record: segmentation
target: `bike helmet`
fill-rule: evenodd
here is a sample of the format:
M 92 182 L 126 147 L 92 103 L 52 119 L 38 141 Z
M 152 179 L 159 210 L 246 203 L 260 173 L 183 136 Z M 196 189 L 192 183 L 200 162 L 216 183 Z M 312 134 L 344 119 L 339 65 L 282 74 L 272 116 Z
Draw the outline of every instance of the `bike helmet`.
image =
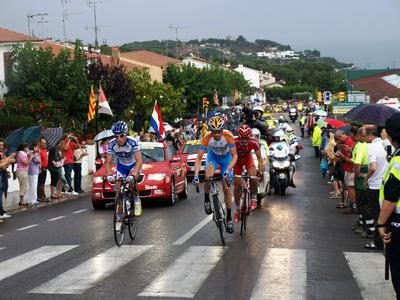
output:
M 218 130 L 222 130 L 224 127 L 224 121 L 221 117 L 217 116 L 213 116 L 208 122 L 208 127 L 210 131 Z
M 258 105 L 259 106 L 255 106 L 253 109 L 253 111 L 258 111 L 262 113 L 264 113 L 264 110 L 262 106 Z
M 284 138 L 284 134 L 283 130 L 276 130 L 272 135 L 274 139 L 274 140 L 279 142 L 283 140 Z
M 242 124 L 242 126 L 241 124 L 237 130 L 237 133 L 239 137 L 245 138 L 249 137 L 252 133 L 252 129 L 247 125 L 246 124 Z
M 292 128 L 293 127 L 288 126 L 286 129 L 286 133 L 291 134 L 294 132 Z
M 259 129 L 255 128 L 253 128 L 252 131 L 252 137 L 258 140 L 260 139 L 261 135 L 261 133 Z
M 119 121 L 113 124 L 111 129 L 112 131 L 115 135 L 122 134 L 126 134 L 128 131 L 128 126 L 126 122 L 122 121 Z

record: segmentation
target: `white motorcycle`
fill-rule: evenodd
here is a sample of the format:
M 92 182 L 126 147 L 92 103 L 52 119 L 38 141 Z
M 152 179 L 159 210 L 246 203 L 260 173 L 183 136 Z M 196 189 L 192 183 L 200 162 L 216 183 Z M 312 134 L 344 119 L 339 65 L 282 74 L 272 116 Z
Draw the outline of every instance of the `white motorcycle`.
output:
M 275 142 L 270 145 L 270 151 L 269 155 L 270 163 L 270 179 L 271 189 L 274 188 L 275 192 L 281 195 L 285 194 L 287 187 L 293 185 L 292 178 L 295 171 L 295 165 L 294 161 L 300 159 L 300 155 L 293 155 L 289 147 L 286 142 Z

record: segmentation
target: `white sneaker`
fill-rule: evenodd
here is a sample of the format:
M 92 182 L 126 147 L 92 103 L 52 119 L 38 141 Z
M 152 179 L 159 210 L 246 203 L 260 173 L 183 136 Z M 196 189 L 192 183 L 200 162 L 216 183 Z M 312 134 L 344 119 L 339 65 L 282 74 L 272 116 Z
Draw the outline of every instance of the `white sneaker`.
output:
M 120 232 L 122 227 L 122 222 L 116 222 L 115 229 L 117 232 Z
M 74 191 L 72 191 L 71 194 L 74 195 L 78 195 L 80 194 Z
M 71 195 L 73 193 L 66 191 L 61 194 L 67 195 Z
M 2 214 L 4 215 L 0 215 L 1 220 L 2 219 L 11 218 L 11 215 L 10 215 L 6 213 Z

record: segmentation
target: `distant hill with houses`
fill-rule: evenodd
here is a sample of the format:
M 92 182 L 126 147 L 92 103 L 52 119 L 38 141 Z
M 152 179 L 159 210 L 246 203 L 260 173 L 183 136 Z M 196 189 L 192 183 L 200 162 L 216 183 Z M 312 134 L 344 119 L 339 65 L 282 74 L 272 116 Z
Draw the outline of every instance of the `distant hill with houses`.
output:
M 147 50 L 154 51 L 165 55 L 182 58 L 192 55 L 212 61 L 218 62 L 222 64 L 230 63 L 232 65 L 238 65 L 240 64 L 252 66 L 256 63 L 275 64 L 285 64 L 295 60 L 308 61 L 318 61 L 326 63 L 337 69 L 349 69 L 354 67 L 352 63 L 346 63 L 340 62 L 332 57 L 321 57 L 320 51 L 314 49 L 310 50 L 294 51 L 290 45 L 284 45 L 274 41 L 265 39 L 257 39 L 253 42 L 249 41 L 243 36 L 239 36 L 238 38 L 234 39 L 228 37 L 224 39 L 210 38 L 200 40 L 196 39 L 185 42 L 169 40 L 138 41 L 122 44 L 121 51 Z M 104 47 L 105 52 L 110 50 L 106 47 Z

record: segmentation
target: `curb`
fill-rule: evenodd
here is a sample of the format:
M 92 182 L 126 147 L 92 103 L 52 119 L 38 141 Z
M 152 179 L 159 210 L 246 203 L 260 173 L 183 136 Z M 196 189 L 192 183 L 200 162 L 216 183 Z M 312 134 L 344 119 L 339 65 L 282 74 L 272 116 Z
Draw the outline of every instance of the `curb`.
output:
M 64 196 L 59 199 L 55 199 L 50 201 L 50 202 L 45 203 L 41 203 L 34 205 L 30 205 L 27 207 L 20 207 L 15 209 L 11 209 L 6 212 L 14 215 L 14 214 L 26 211 L 33 210 L 45 207 L 52 206 L 52 205 L 68 201 L 73 200 L 79 199 L 85 196 L 87 196 L 91 194 L 91 192 L 85 192 L 78 195 L 74 195 Z

